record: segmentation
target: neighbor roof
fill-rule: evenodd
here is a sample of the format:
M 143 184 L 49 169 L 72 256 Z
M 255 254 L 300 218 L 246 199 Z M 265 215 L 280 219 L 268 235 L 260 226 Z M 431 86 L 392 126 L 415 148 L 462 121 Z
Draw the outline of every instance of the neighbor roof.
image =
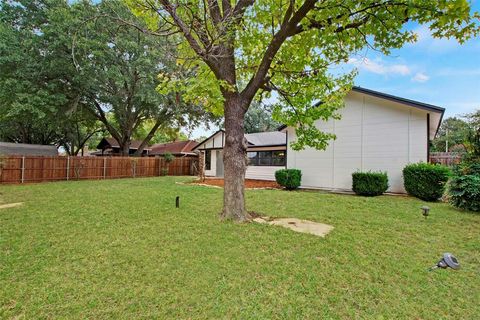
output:
M 97 147 L 97 149 L 101 149 L 110 146 L 108 147 L 115 148 L 120 148 L 119 144 L 115 138 L 111 137 L 107 138 L 103 138 L 100 142 Z M 135 150 L 137 150 L 140 146 L 142 142 L 142 140 L 132 140 L 130 144 L 130 149 Z M 143 149 L 146 150 L 151 150 L 149 149 L 151 148 L 147 147 Z
M 57 147 L 53 145 L 48 145 L 28 144 L 18 143 L 0 142 L 0 155 L 10 155 L 33 156 L 57 156 L 58 154 Z
M 184 154 L 182 155 L 190 154 L 194 155 L 195 153 L 191 151 L 198 145 L 198 142 L 190 140 L 185 141 L 179 141 L 168 143 L 158 144 L 152 145 L 150 155 L 159 155 L 167 153 L 178 154 Z

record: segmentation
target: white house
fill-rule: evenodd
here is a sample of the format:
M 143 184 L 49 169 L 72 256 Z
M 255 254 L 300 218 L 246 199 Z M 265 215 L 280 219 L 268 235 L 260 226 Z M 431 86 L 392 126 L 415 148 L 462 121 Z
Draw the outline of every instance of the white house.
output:
M 294 151 L 287 147 L 287 167 L 301 169 L 303 174 L 302 181 L 302 187 L 347 190 L 351 190 L 352 182 L 351 174 L 356 171 L 386 171 L 389 178 L 390 192 L 404 192 L 402 170 L 408 163 L 429 162 L 429 141 L 434 138 L 443 117 L 444 109 L 439 107 L 386 94 L 358 87 L 354 87 L 352 91 L 347 95 L 344 108 L 340 110 L 341 120 L 317 121 L 316 125 L 323 131 L 334 133 L 338 139 L 331 142 L 325 151 L 319 151 L 311 148 L 300 151 Z M 281 129 L 287 133 L 288 147 L 295 139 L 295 129 L 290 127 Z
M 286 133 L 277 131 L 275 132 L 268 132 L 244 134 L 248 142 L 247 155 L 249 161 L 246 172 L 246 179 L 275 180 L 274 172 L 285 167 L 286 155 Z M 225 137 L 223 130 L 219 130 L 211 136 L 197 145 L 194 149 L 205 153 L 205 175 L 215 177 L 223 177 L 224 170 L 223 161 L 223 149 Z
M 341 116 L 340 120 L 316 121 L 317 127 L 325 132 L 330 132 L 336 134 L 336 140 L 331 141 L 326 150 L 321 151 L 310 148 L 300 151 L 293 151 L 290 146 L 296 139 L 295 128 L 282 126 L 279 130 L 285 134 L 286 146 L 279 144 L 272 146 L 251 144 L 247 150 L 249 157 L 267 157 L 286 156 L 286 160 L 255 160 L 248 166 L 246 177 L 251 179 L 274 180 L 274 172 L 282 167 L 302 169 L 302 187 L 335 190 L 351 190 L 352 184 L 351 174 L 356 171 L 387 171 L 390 186 L 388 192 L 404 193 L 402 170 L 408 163 L 429 162 L 429 141 L 434 138 L 443 117 L 444 109 L 439 107 L 358 87 L 354 87 L 346 96 L 345 107 L 338 111 Z M 223 164 L 221 156 L 223 145 L 223 132 L 219 131 L 200 144 L 197 148 L 208 152 L 206 165 L 210 161 L 209 170 L 205 171 L 207 176 L 223 176 Z M 256 155 L 252 152 L 268 149 L 283 153 L 264 154 L 259 151 Z M 274 133 L 262 133 L 269 136 Z

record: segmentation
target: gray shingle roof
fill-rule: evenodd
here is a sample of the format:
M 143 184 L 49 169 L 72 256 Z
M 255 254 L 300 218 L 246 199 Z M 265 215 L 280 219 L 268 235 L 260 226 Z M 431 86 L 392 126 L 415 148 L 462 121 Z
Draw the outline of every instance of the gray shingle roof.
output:
M 256 146 L 260 146 L 281 145 L 285 145 L 286 143 L 286 134 L 283 132 L 273 131 L 275 132 L 265 132 L 245 134 L 245 137 L 249 143 L 250 144 Z
M 26 144 L 18 143 L 0 142 L 0 155 L 10 155 L 33 156 L 57 156 L 58 154 L 57 147 L 52 145 L 48 145 Z

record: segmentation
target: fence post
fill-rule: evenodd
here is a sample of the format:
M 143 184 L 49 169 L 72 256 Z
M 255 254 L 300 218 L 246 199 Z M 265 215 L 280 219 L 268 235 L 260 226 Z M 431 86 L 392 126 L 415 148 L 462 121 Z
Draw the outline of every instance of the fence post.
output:
M 161 157 L 157 156 L 158 162 L 158 176 L 161 176 L 161 163 L 160 158 Z
M 24 179 L 25 175 L 24 177 L 25 169 L 25 156 L 22 156 L 21 172 L 21 183 L 24 183 Z
M 66 178 L 67 182 L 69 180 L 70 166 L 70 158 L 68 155 L 67 159 L 67 163 L 66 174 Z
M 104 157 L 103 160 L 103 179 L 106 179 L 106 157 Z

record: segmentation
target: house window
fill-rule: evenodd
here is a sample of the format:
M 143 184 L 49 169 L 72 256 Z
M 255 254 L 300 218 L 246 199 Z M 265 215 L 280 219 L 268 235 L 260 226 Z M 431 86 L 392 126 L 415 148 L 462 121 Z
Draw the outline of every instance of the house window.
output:
M 211 150 L 205 150 L 205 170 L 211 170 Z
M 261 151 L 257 152 L 247 152 L 248 164 L 250 166 L 285 166 L 285 151 Z

